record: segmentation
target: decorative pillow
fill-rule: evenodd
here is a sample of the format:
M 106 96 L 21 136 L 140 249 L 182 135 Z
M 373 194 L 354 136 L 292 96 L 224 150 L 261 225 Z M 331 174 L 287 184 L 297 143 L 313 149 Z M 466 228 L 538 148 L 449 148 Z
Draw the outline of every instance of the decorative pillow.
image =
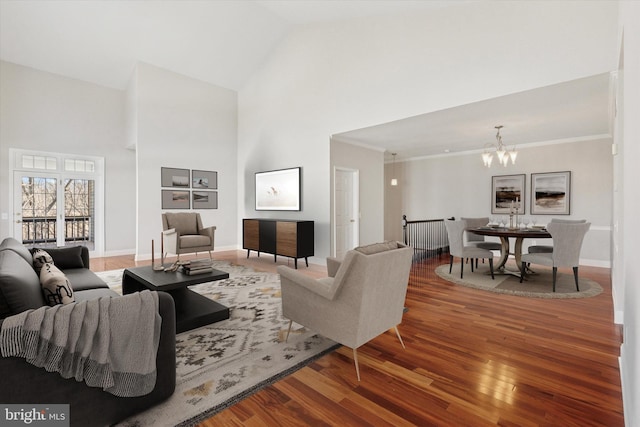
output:
M 40 280 L 46 303 L 51 306 L 59 304 L 68 304 L 76 301 L 75 300 L 73 290 L 69 281 L 63 272 L 52 263 L 45 263 L 42 267 L 40 274 Z
M 33 248 L 31 251 L 33 259 L 33 267 L 37 274 L 40 275 L 41 268 L 47 263 L 53 263 L 53 259 L 50 254 L 42 249 L 38 248 Z
M 61 269 L 82 268 L 86 268 L 82 259 L 82 246 L 73 246 L 71 247 L 55 248 L 47 249 L 47 251 L 51 256 L 56 266 Z

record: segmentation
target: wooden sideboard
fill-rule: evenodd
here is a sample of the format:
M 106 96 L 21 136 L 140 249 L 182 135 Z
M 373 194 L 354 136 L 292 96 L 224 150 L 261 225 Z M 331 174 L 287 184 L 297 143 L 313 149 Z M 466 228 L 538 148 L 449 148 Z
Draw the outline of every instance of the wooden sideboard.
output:
M 293 258 L 296 270 L 298 258 L 305 258 L 306 265 L 308 268 L 308 257 L 314 255 L 314 221 L 308 221 L 289 220 L 271 219 L 243 219 L 243 249 L 247 249 L 247 258 L 249 257 L 251 250 L 257 251 L 258 255 L 262 252 L 273 254 L 275 262 L 278 255 Z

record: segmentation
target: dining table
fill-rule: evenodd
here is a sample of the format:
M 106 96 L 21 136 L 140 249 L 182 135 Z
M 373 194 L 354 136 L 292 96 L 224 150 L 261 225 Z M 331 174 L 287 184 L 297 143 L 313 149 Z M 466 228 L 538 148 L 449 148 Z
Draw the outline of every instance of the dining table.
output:
M 522 268 L 521 261 L 523 241 L 527 238 L 534 238 L 538 239 L 551 238 L 551 234 L 544 228 L 514 228 L 490 226 L 485 226 L 476 228 L 468 228 L 467 231 L 478 235 L 487 236 L 491 236 L 500 238 L 501 246 L 501 253 L 500 258 L 496 264 L 495 269 L 503 273 L 510 274 L 520 275 Z M 509 271 L 504 267 L 510 255 L 514 255 L 519 272 Z M 510 252 L 510 238 L 515 238 L 515 244 L 513 252 Z

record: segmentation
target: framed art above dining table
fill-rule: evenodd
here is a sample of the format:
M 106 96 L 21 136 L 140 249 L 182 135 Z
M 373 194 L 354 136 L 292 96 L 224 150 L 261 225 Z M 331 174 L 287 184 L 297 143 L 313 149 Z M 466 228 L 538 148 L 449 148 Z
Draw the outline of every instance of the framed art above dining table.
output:
M 504 175 L 492 177 L 492 189 L 491 214 L 505 214 L 516 213 L 520 215 L 525 214 L 525 174 L 518 174 L 516 175 Z
M 571 171 L 565 171 L 563 172 L 537 173 L 531 173 L 531 195 L 530 210 L 532 215 L 570 215 L 571 185 Z

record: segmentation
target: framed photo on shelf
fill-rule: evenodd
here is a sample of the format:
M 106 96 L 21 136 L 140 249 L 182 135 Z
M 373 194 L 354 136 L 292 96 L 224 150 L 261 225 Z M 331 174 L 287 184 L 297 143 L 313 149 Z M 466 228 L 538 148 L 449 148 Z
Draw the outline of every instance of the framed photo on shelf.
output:
M 186 190 L 180 190 L 162 189 L 162 209 L 190 209 L 190 191 Z
M 492 177 L 492 189 L 491 214 L 509 214 L 512 206 L 517 208 L 517 214 L 525 214 L 525 174 L 519 174 L 517 175 L 504 175 Z
M 571 171 L 564 171 L 562 172 L 540 173 L 531 173 L 531 196 L 530 211 L 532 215 L 570 215 L 571 181 Z
M 161 167 L 161 187 L 179 187 L 190 188 L 190 173 L 189 169 L 181 169 L 173 168 Z
M 209 189 L 207 190 L 217 189 L 217 171 L 212 171 L 192 170 L 192 188 L 197 189 Z
M 209 191 L 195 190 L 195 188 L 192 192 L 192 209 L 218 209 L 218 195 L 217 191 Z

